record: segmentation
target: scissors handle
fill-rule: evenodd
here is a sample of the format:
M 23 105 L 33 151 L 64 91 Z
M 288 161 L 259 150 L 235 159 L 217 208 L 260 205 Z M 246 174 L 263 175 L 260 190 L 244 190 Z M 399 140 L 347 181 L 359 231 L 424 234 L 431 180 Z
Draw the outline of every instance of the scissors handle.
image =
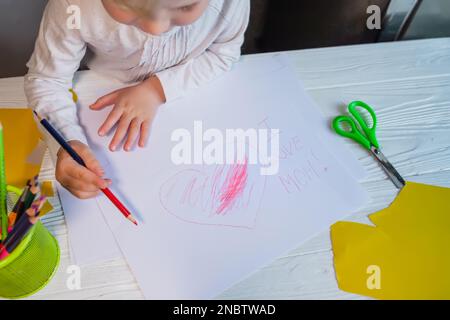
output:
M 372 149 L 371 148 L 371 142 L 363 135 L 362 135 L 358 129 L 354 119 L 348 116 L 339 116 L 334 119 L 333 123 L 333 127 L 336 133 L 344 137 L 349 138 L 360 144 L 368 150 Z M 342 124 L 346 124 L 349 130 L 343 129 L 346 127 Z
M 354 101 L 349 104 L 348 109 L 350 113 L 356 120 L 370 142 L 374 146 L 378 148 L 380 147 L 376 136 L 377 121 L 377 117 L 375 112 L 369 105 L 364 102 L 360 101 Z M 362 108 L 368 112 L 372 119 L 372 126 L 369 126 L 361 113 L 357 108 Z

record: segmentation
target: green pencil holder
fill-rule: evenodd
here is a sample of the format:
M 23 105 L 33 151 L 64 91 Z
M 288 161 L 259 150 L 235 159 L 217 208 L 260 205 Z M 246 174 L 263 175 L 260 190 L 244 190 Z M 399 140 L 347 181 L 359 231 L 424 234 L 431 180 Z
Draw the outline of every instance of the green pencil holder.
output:
M 29 296 L 37 292 L 45 287 L 53 277 L 59 264 L 60 256 L 60 249 L 57 241 L 39 220 L 30 230 L 28 234 L 10 255 L 5 259 L 0 261 L 0 297 L 12 299 L 17 299 Z

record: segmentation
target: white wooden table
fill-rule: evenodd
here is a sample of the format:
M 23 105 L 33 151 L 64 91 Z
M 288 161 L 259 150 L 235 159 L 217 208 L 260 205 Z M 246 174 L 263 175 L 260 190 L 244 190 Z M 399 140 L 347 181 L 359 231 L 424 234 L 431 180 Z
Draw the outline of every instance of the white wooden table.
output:
M 290 52 L 299 76 L 325 115 L 331 118 L 337 105 L 357 99 L 364 100 L 376 108 L 380 123 L 379 137 L 385 154 L 407 180 L 450 187 L 450 38 L 296 51 Z M 245 280 L 223 293 L 219 298 L 231 299 L 357 299 L 361 297 L 338 290 L 333 267 L 331 246 L 328 230 L 298 248 L 259 270 Z M 70 264 L 67 230 L 60 204 L 56 197 L 54 212 L 46 217 L 44 222 L 60 242 L 62 258 L 59 269 L 53 281 L 42 291 L 31 298 L 38 299 L 141 299 L 142 295 L 125 260 L 121 259 L 102 264 L 82 268 L 81 290 L 69 291 L 66 285 L 67 278 L 66 269 Z M 367 214 L 387 206 L 394 198 L 396 190 L 366 151 L 351 142 L 346 142 L 368 169 L 369 174 L 364 184 L 372 198 L 371 203 L 357 214 L 351 216 L 348 220 L 365 222 Z M 23 77 L 0 79 L 0 107 L 23 107 L 27 105 L 23 90 Z M 93 73 L 86 71 L 80 73 L 77 87 L 88 91 L 98 79 Z M 48 180 L 54 179 L 54 167 L 47 155 L 41 174 L 42 178 Z

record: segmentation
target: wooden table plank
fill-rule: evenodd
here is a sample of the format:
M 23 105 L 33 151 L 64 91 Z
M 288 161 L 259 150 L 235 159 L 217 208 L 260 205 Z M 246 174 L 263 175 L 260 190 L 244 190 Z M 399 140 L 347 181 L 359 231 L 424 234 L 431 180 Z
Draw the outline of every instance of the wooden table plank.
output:
M 332 48 L 295 51 L 290 54 L 293 59 L 294 64 L 307 88 L 314 89 L 374 83 L 397 79 L 433 77 L 437 75 L 450 75 L 450 38 L 442 38 L 440 39 L 433 39 L 397 42 L 338 47 Z

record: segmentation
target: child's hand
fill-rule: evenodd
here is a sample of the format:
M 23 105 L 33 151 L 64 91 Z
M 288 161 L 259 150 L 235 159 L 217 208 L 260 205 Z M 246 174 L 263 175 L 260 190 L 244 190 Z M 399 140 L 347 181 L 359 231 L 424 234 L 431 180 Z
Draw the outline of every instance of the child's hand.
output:
M 91 151 L 88 146 L 79 141 L 70 141 L 69 143 L 76 152 L 77 152 L 87 165 L 88 169 L 78 164 L 65 150 L 61 148 L 58 153 L 56 168 L 56 179 L 68 190 L 75 196 L 81 199 L 86 199 L 94 197 L 98 195 L 101 189 L 108 187 L 112 182 L 108 179 L 101 178 L 104 174 L 103 170 Z
M 117 128 L 109 147 L 111 151 L 115 151 L 120 143 L 126 138 L 124 145 L 124 151 L 130 151 L 139 135 L 139 146 L 144 148 L 149 136 L 150 126 L 153 119 L 159 106 L 165 102 L 165 96 L 161 85 L 157 77 L 152 77 L 137 85 L 115 91 L 98 99 L 90 108 L 94 110 L 100 110 L 110 105 L 114 105 L 114 107 L 100 128 L 98 132 L 100 136 L 105 136 L 117 123 Z

